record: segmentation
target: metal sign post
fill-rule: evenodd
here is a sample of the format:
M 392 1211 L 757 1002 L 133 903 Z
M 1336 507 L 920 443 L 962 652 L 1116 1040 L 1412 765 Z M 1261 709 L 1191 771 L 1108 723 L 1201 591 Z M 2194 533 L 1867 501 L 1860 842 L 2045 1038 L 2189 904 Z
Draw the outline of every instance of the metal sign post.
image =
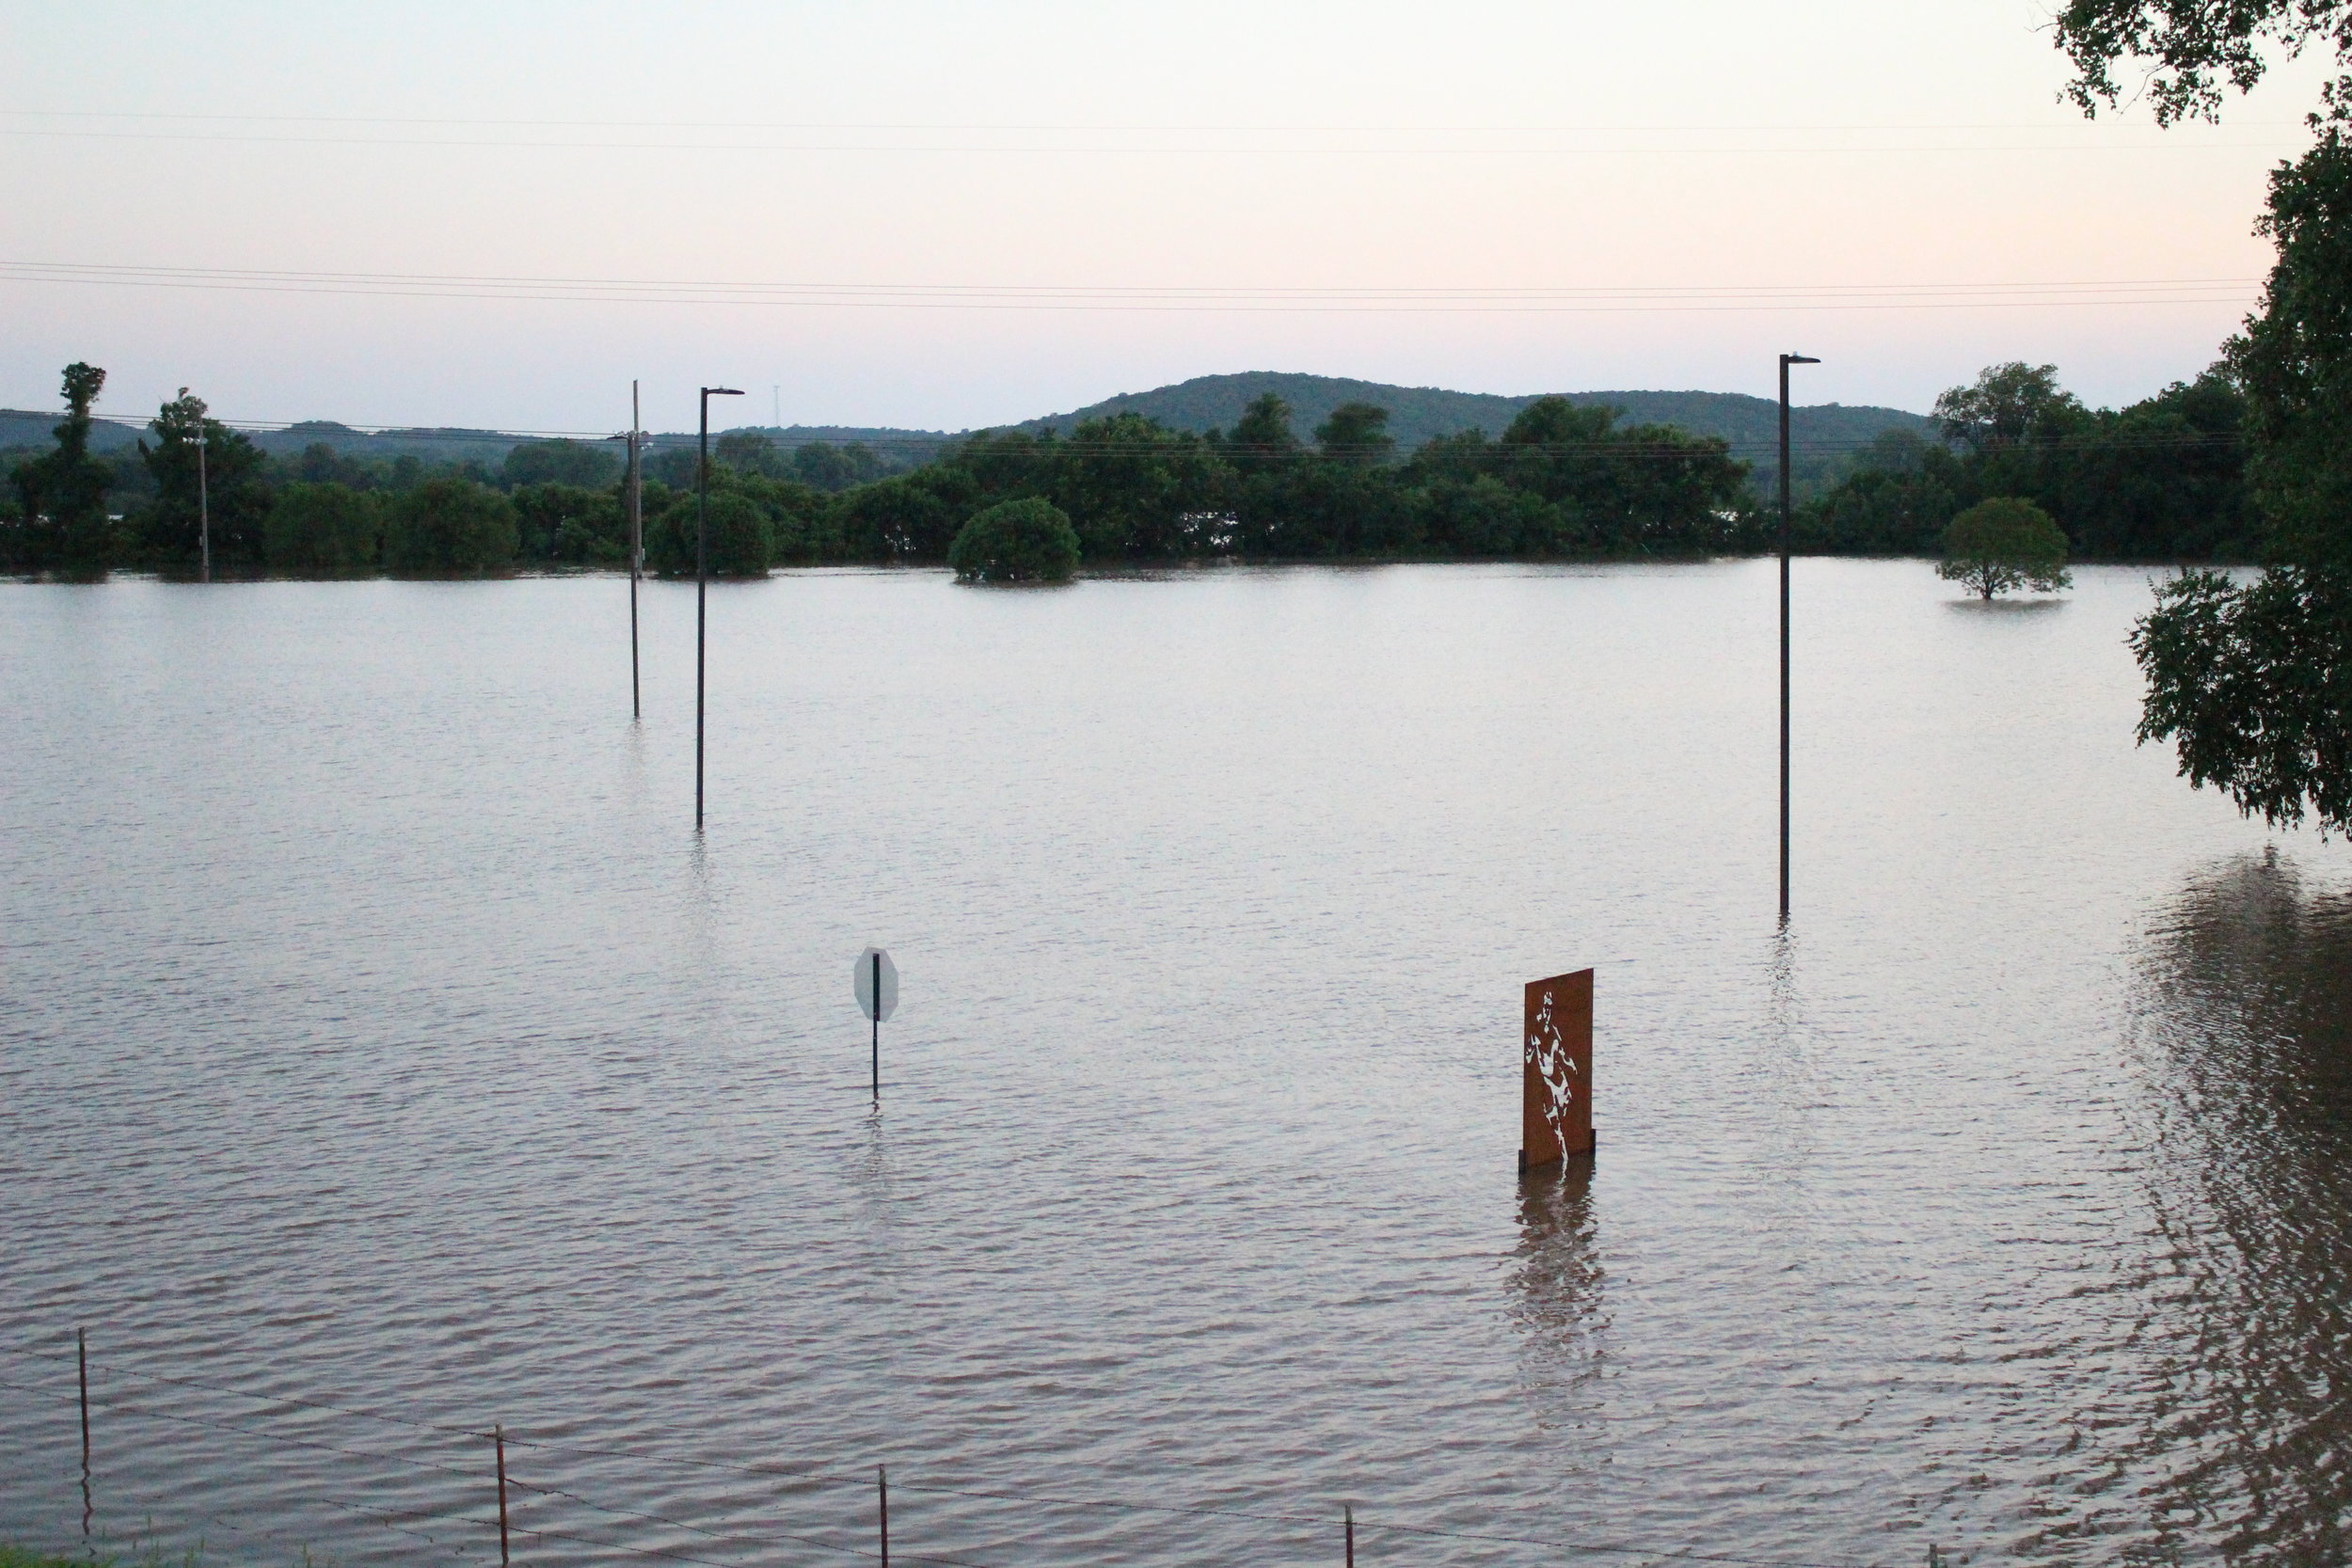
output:
M 639 590 L 644 557 L 642 529 L 642 454 L 645 438 L 640 411 L 638 381 L 632 381 L 631 426 L 628 438 L 627 500 L 628 528 L 632 718 L 642 718 L 639 646 Z
M 1816 357 L 1786 353 L 1779 356 L 1779 534 L 1780 689 L 1779 925 L 1785 929 L 1789 919 L 1790 730 L 1790 599 L 1791 503 L 1789 370 L 1792 365 L 1820 363 Z
M 853 973 L 853 987 L 860 1009 L 872 1024 L 872 1093 L 875 1103 L 879 1105 L 879 1023 L 893 1014 L 898 1000 L 898 977 L 895 964 L 885 950 L 870 946 L 859 956 Z
M 743 395 L 739 389 L 706 387 L 700 388 L 700 440 L 696 501 L 696 552 L 697 573 L 696 629 L 695 828 L 699 834 L 704 825 L 705 686 L 707 629 L 707 509 L 709 470 L 708 443 L 708 399 L 714 395 Z

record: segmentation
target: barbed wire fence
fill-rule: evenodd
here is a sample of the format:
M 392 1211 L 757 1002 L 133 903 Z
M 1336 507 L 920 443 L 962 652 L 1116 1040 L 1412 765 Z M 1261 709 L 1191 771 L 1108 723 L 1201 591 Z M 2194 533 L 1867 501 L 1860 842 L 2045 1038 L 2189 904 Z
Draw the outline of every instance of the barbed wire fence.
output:
M 448 1421 L 158 1371 L 99 1353 L 81 1330 L 69 1346 L 9 1348 L 0 1391 L 37 1402 L 8 1421 L 15 1429 L 78 1417 L 80 1521 L 56 1520 L 48 1540 L 19 1543 L 105 1560 L 123 1551 L 246 1565 L 264 1558 L 309 1565 L 352 1557 L 533 1568 L 579 1564 L 688 1564 L 705 1568 L 865 1560 L 958 1568 L 1011 1568 L 1039 1560 L 1336 1563 L 1416 1561 L 1439 1543 L 1486 1561 L 1721 1565 L 1724 1568 L 1869 1568 L 1865 1564 L 1771 1559 L 1624 1541 L 1451 1528 L 1390 1518 L 1341 1501 L 1314 1512 L 1214 1506 L 950 1482 L 904 1467 L 733 1460 L 573 1440 L 568 1433 Z M 223 1503 L 222 1461 L 251 1481 L 236 1506 Z M 1931 1565 L 1966 1561 L 1929 1546 Z M 1249 1559 L 1232 1558 L 1236 1534 L 1248 1537 Z M 112 1521 L 139 1519 L 127 1538 Z M 169 1397 L 201 1402 L 162 1409 Z

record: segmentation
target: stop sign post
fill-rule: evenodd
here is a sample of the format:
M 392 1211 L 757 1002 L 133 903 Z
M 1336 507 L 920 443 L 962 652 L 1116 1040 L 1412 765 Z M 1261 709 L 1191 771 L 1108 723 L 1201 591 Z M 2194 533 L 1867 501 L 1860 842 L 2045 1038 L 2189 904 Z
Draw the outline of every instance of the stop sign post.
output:
M 872 1093 L 875 1103 L 879 1104 L 879 1024 L 895 1011 L 898 998 L 898 976 L 894 963 L 886 950 L 869 946 L 859 956 L 853 973 L 853 987 L 860 1009 L 872 1024 Z

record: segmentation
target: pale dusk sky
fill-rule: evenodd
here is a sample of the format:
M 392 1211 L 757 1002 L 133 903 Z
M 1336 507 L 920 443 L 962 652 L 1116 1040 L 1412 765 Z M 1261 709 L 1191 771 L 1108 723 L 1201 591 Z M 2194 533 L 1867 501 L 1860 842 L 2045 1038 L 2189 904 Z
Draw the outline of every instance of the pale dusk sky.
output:
M 2251 233 L 2268 167 L 2300 149 L 2320 64 L 2292 65 L 2211 126 L 2158 131 L 2139 108 L 2085 120 L 2058 98 L 2067 74 L 2042 7 L 2023 4 L 1344 5 L 784 4 L 0 6 L 0 404 L 54 407 L 59 366 L 87 358 L 111 372 L 101 413 L 135 420 L 187 384 L 227 419 L 619 430 L 637 376 L 654 428 L 689 427 L 697 383 L 745 388 L 728 420 L 963 427 L 1012 420 L 1207 372 L 1279 369 L 1489 392 L 1684 388 L 1770 394 L 1777 351 L 1814 353 L 1800 399 L 1915 407 L 1994 360 L 2050 361 L 2091 403 L 2125 403 L 2201 370 L 2251 303 L 2269 252 Z

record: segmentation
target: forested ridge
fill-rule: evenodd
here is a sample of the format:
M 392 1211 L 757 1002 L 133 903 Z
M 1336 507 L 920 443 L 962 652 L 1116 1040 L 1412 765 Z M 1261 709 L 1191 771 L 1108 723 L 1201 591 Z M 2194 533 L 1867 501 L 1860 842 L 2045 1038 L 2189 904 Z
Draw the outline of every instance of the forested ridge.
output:
M 1228 429 L 1187 430 L 1132 408 L 937 441 L 919 467 L 857 441 L 810 440 L 787 447 L 758 432 L 734 431 L 715 440 L 710 471 L 712 569 L 744 576 L 792 563 L 941 563 L 961 525 L 982 509 L 1030 497 L 1049 501 L 1072 520 L 1089 568 L 1200 560 L 1687 559 L 1767 548 L 1777 522 L 1731 442 L 1663 423 L 1628 423 L 1615 407 L 1557 396 L 1527 400 L 1495 436 L 1472 428 L 1407 444 L 1392 436 L 1391 410 L 1370 402 L 1341 403 L 1306 432 L 1279 394 L 1261 390 Z M 0 570 L 86 578 L 115 569 L 192 571 L 207 508 L 215 572 L 232 575 L 463 574 L 626 565 L 626 488 L 619 443 L 553 440 L 509 444 L 493 464 L 478 432 L 455 433 L 460 457 L 358 456 L 323 439 L 274 453 L 183 391 L 129 446 L 100 453 L 92 437 L 103 372 L 79 365 L 67 373 L 68 416 L 48 448 L 15 462 L 0 509 Z M 1945 394 L 1922 427 L 1879 425 L 1875 440 L 1812 436 L 1794 466 L 1815 477 L 1795 521 L 1798 547 L 1817 552 L 1934 554 L 1954 514 L 1991 496 L 2026 496 L 2059 520 L 2078 559 L 2237 560 L 2248 546 L 2237 391 L 2217 371 L 2122 410 L 2090 410 L 2061 389 L 2053 368 L 2010 364 Z M 696 451 L 671 445 L 649 455 L 642 487 L 647 562 L 658 571 L 691 570 Z M 202 507 L 195 443 L 205 440 Z

